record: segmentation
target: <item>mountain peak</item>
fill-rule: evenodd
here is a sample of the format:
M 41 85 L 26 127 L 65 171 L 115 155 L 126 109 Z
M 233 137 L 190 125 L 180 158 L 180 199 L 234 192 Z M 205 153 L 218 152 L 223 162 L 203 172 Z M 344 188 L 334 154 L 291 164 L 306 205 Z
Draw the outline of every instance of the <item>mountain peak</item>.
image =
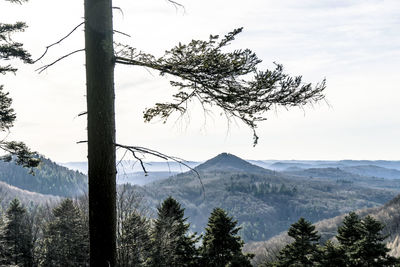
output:
M 235 171 L 256 172 L 262 172 L 266 170 L 258 166 L 252 164 L 232 154 L 226 153 L 225 152 L 220 154 L 215 157 L 208 160 L 202 164 L 196 167 L 197 170 L 202 171 Z

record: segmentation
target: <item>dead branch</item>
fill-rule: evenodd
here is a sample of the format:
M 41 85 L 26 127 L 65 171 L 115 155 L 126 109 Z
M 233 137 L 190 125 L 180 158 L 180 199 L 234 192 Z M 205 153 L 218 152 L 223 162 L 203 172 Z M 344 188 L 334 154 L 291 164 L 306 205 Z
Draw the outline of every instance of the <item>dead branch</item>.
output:
M 132 153 L 132 155 L 140 164 L 142 169 L 146 176 L 148 175 L 148 172 L 144 165 L 143 159 L 137 156 L 137 153 L 152 155 L 167 161 L 171 160 L 180 164 L 184 166 L 190 170 L 190 171 L 196 175 L 202 187 L 203 195 L 205 198 L 205 192 L 204 185 L 201 179 L 201 177 L 197 170 L 189 166 L 183 159 L 165 154 L 158 151 L 143 147 L 137 146 L 132 146 L 117 144 L 117 143 L 114 145 L 118 148 L 122 148 Z
M 113 30 L 114 33 L 119 33 L 120 34 L 128 37 L 131 38 L 131 35 L 125 33 L 117 30 Z
M 165 0 L 170 3 L 175 7 L 176 11 L 178 11 L 178 8 L 182 8 L 183 9 L 183 13 L 186 13 L 186 9 L 185 9 L 184 5 L 181 4 L 175 1 L 171 0 Z
M 58 62 L 76 53 L 85 51 L 85 49 L 80 49 L 73 51 L 61 57 L 49 64 L 43 66 L 35 70 L 35 71 L 39 71 L 39 75 L 41 73 L 50 67 L 54 65 Z
M 119 7 L 112 7 L 112 9 L 115 9 L 121 12 L 121 13 L 124 18 L 124 15 L 123 10 Z
M 35 63 L 44 57 L 47 53 L 50 48 L 56 45 L 61 43 L 61 42 L 67 38 L 75 31 L 81 26 L 84 25 L 84 22 L 82 22 L 72 29 L 68 34 L 63 37 L 58 41 L 52 44 L 47 46 L 44 53 L 37 59 L 32 62 Z

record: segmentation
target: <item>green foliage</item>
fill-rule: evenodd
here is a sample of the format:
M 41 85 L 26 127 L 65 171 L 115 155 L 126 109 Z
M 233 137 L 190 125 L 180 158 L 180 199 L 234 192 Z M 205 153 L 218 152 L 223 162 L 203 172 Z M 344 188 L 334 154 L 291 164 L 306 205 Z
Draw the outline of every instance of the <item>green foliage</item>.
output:
M 290 228 L 287 234 L 295 240 L 283 248 L 278 258 L 277 266 L 313 266 L 319 257 L 318 252 L 317 242 L 319 241 L 320 237 L 315 229 L 315 226 L 310 223 L 312 222 L 306 221 L 304 218 L 300 218 L 298 222 L 294 223 Z
M 12 99 L 8 97 L 9 93 L 7 92 L 8 93 L 3 92 L 3 85 L 0 85 L 0 131 L 4 131 L 9 129 L 9 128 L 13 126 L 13 123 L 16 118 L 14 111 L 15 110 L 11 108 Z
M 354 212 L 350 212 L 349 215 L 348 215 L 344 218 L 343 223 L 338 229 L 338 234 L 336 237 L 341 245 L 343 247 L 346 249 L 352 246 L 355 242 L 361 238 L 362 233 L 361 224 L 361 220 L 358 215 Z
M 25 23 L 21 22 L 17 22 L 14 24 L 6 24 L 0 23 L 0 59 L 7 60 L 14 58 L 19 59 L 27 63 L 33 63 L 28 52 L 22 48 L 22 44 L 14 41 L 11 37 L 12 33 L 23 31 L 27 27 Z M 0 74 L 5 74 L 8 72 L 15 72 L 18 70 L 10 65 L 2 66 L 0 65 Z
M 122 226 L 120 239 L 118 241 L 118 245 L 117 249 L 118 253 L 118 257 L 117 261 L 119 267 L 141 266 L 145 266 L 151 248 L 150 235 L 150 226 L 149 221 L 145 218 L 136 213 L 132 213 L 127 219 L 122 222 Z
M 346 261 L 346 266 L 356 267 L 369 266 L 392 266 L 396 263 L 400 263 L 394 258 L 388 255 L 389 250 L 383 242 L 388 237 L 381 234 L 384 227 L 384 225 L 369 215 L 362 219 L 361 219 L 353 212 L 344 218 L 343 225 L 338 228 L 338 233 L 337 238 L 340 244 L 339 249 L 342 251 Z
M 324 247 L 320 248 L 320 253 L 319 264 L 322 266 L 331 267 L 346 266 L 346 259 L 343 255 L 343 250 L 341 249 L 330 240 L 328 240 L 325 245 Z
M 284 184 L 286 183 L 276 184 L 272 184 L 268 182 L 251 183 L 251 184 L 239 181 L 240 182 L 232 181 L 231 184 L 227 185 L 226 190 L 233 193 L 238 192 L 248 193 L 258 198 L 262 199 L 272 195 L 276 195 L 278 194 L 290 196 L 294 196 L 297 191 L 297 186 L 292 186 L 290 187 Z
M 171 197 L 167 197 L 158 209 L 158 214 L 152 230 L 152 249 L 150 253 L 149 265 L 155 267 L 190 266 L 197 266 L 198 254 L 195 244 L 198 240 L 193 233 L 193 235 L 188 235 L 189 225 L 184 217 L 184 210 L 178 202 Z
M 238 234 L 240 228 L 236 227 L 237 223 L 233 218 L 228 216 L 224 210 L 220 208 L 215 208 L 209 218 L 207 226 L 205 229 L 205 233 L 201 249 L 202 261 L 203 266 L 215 267 L 224 266 L 251 266 L 250 261 L 252 255 L 243 255 L 242 250 L 243 242 Z
M 5 214 L 4 223 L 1 228 L 0 236 L 1 262 L 2 266 L 32 266 L 33 262 L 33 244 L 31 228 L 28 221 L 26 208 L 22 207 L 18 199 L 14 199 L 10 204 Z
M 160 71 L 160 75 L 168 74 L 179 77 L 182 81 L 170 81 L 171 85 L 178 88 L 178 92 L 173 95 L 175 101 L 170 103 L 158 103 L 152 108 L 145 110 L 143 119 L 147 122 L 158 116 L 166 121 L 175 110 L 182 114 L 187 111 L 187 103 L 195 98 L 203 105 L 217 106 L 222 109 L 228 117 L 238 118 L 253 130 L 254 145 L 257 144 L 258 137 L 255 130 L 258 122 L 265 120 L 264 113 L 277 105 L 288 107 L 297 106 L 302 106 L 308 103 L 317 102 L 325 97 L 322 93 L 325 88 L 325 80 L 314 87 L 310 84 L 303 84 L 301 76 L 292 77 L 284 73 L 282 65 L 276 64 L 275 70 L 258 71 L 258 65 L 261 61 L 254 52 L 249 49 L 239 49 L 232 52 L 223 52 L 224 48 L 230 44 L 243 29 L 239 27 L 221 38 L 217 35 L 211 35 L 207 41 L 193 40 L 187 44 L 179 44 L 170 50 L 166 51 L 164 56 L 156 58 L 152 55 L 144 53 L 128 46 L 120 46 L 116 48 L 116 63 L 144 66 Z
M 309 222 L 302 218 L 289 229 L 288 234 L 290 237 L 294 238 L 294 242 L 285 246 L 280 252 L 278 256 L 278 260 L 273 262 L 268 259 L 260 266 L 302 266 L 345 267 L 380 267 L 399 266 L 400 260 L 393 257 L 388 254 L 390 250 L 386 246 L 384 242 L 387 236 L 382 235 L 383 224 L 369 215 L 362 219 L 355 213 L 352 212 L 344 218 L 342 225 L 338 228 L 338 233 L 335 238 L 339 241 L 338 244 L 328 240 L 323 247 L 317 243 L 320 238 L 314 226 Z
M 29 52 L 23 49 L 23 44 L 14 41 L 11 37 L 13 33 L 22 31 L 26 28 L 26 24 L 22 22 L 17 22 L 13 24 L 6 24 L 0 23 L 0 61 L 7 61 L 11 59 L 19 59 L 27 63 L 32 63 Z M 2 161 L 11 161 L 15 155 L 15 162 L 20 165 L 31 168 L 38 166 L 39 162 L 36 152 L 32 152 L 24 143 L 2 139 L 0 142 L 0 149 L 10 154 L 0 158 Z M 3 85 L 0 85 L 0 132 L 8 131 L 13 125 L 13 123 L 16 118 L 14 111 L 11 107 L 12 99 L 8 97 L 8 93 L 3 92 Z M 5 74 L 9 72 L 14 73 L 18 70 L 9 64 L 7 65 L 0 65 L 0 74 Z M 10 0 L 10 2 L 21 3 L 24 1 L 18 0 Z
M 64 266 L 68 267 L 79 266 L 88 266 L 89 258 L 89 247 L 88 226 L 85 222 L 83 215 L 70 199 L 65 199 L 53 211 L 54 218 L 45 227 L 41 249 L 41 266 Z

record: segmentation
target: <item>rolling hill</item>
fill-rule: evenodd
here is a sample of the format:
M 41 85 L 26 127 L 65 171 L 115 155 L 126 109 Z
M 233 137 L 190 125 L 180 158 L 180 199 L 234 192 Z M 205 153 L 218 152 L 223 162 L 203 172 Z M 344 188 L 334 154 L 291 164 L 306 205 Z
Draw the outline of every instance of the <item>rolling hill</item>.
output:
M 387 245 L 391 250 L 390 254 L 396 257 L 400 257 L 400 195 L 397 196 L 382 206 L 372 208 L 357 210 L 356 213 L 362 217 L 370 215 L 384 224 L 385 226 L 383 234 L 389 236 L 385 241 Z M 246 244 L 244 248 L 246 252 L 254 253 L 255 257 L 254 261 L 257 263 L 261 263 L 266 258 L 272 258 L 276 256 L 278 251 L 284 246 L 292 241 L 285 231 L 267 241 L 259 242 L 254 242 Z M 323 220 L 315 223 L 316 228 L 321 236 L 321 243 L 323 243 L 327 240 L 332 239 L 337 233 L 337 229 L 340 225 L 347 214 L 343 214 L 332 218 Z
M 152 183 L 138 188 L 153 207 L 169 196 L 176 198 L 185 208 L 185 213 L 192 225 L 192 230 L 199 232 L 203 230 L 212 209 L 216 207 L 221 207 L 228 211 L 230 215 L 235 217 L 243 228 L 241 234 L 245 241 L 254 241 L 265 240 L 285 230 L 295 221 L 302 216 L 314 222 L 324 219 L 334 217 L 353 210 L 382 205 L 397 195 L 400 189 L 369 187 L 355 182 L 349 183 L 327 177 L 313 177 L 267 170 L 243 160 L 231 154 L 223 153 L 203 163 L 195 168 L 201 176 L 201 182 L 193 172 L 180 173 L 169 178 Z M 357 181 L 362 176 L 346 172 L 346 179 Z
M 33 169 L 33 175 L 28 168 L 24 168 L 11 162 L 4 162 L 0 161 L 0 181 L 19 188 L 25 190 L 38 193 L 58 196 L 67 197 L 75 197 L 87 191 L 87 177 L 83 174 L 77 171 L 73 171 L 57 164 L 48 159 L 41 157 L 41 162 L 39 166 Z
M 21 189 L 17 187 L 8 184 L 4 182 L 0 182 L 0 206 L 2 210 L 5 210 L 13 199 L 18 198 L 25 206 L 29 208 L 36 205 L 44 205 L 54 203 L 60 201 L 61 197 L 50 195 L 46 195 Z

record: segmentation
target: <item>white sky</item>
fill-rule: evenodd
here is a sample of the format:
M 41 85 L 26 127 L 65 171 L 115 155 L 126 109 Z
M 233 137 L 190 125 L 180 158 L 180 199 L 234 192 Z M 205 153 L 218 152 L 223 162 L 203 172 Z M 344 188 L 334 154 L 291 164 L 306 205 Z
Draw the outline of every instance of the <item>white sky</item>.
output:
M 175 8 L 165 0 L 139 1 L 118 1 L 113 3 L 124 11 L 114 10 L 114 29 L 130 34 L 132 38 L 116 35 L 115 40 L 129 44 L 141 50 L 159 55 L 179 42 L 187 42 L 193 39 L 207 39 L 209 34 L 224 34 L 238 27 L 244 26 L 244 31 L 230 47 L 235 48 L 251 48 L 263 61 L 261 68 L 273 67 L 273 61 L 283 64 L 287 73 L 304 76 L 304 81 L 316 83 L 327 77 L 326 99 L 330 102 L 302 109 L 278 110 L 269 113 L 269 119 L 258 126 L 259 144 L 253 149 L 251 131 L 238 121 L 229 126 L 217 109 L 212 117 L 206 119 L 195 105 L 190 117 L 176 122 L 173 118 L 168 124 L 156 123 L 144 124 L 142 117 L 143 110 L 156 102 L 162 102 L 175 92 L 166 79 L 154 72 L 136 67 L 116 66 L 116 93 L 117 139 L 119 143 L 145 146 L 190 160 L 205 160 L 221 152 L 229 152 L 247 159 L 379 159 L 398 160 L 400 148 L 400 90 L 400 2 L 396 0 L 272 0 L 229 1 L 213 0 L 194 1 L 182 0 L 185 10 Z M 12 95 L 18 118 L 9 138 L 24 141 L 35 150 L 57 162 L 86 160 L 86 145 L 75 142 L 86 139 L 86 116 L 76 117 L 85 107 L 84 53 L 77 54 L 63 61 L 41 74 L 35 73 L 35 69 L 69 52 L 83 47 L 83 32 L 81 28 L 59 46 L 49 51 L 48 55 L 34 66 L 20 66 L 19 74 L 2 76 L 0 82 Z M 83 20 L 83 1 L 32 0 L 21 6 L 0 1 L 1 22 L 26 21 L 29 26 L 27 31 L 16 36 L 37 59 L 47 46 L 58 40 Z

